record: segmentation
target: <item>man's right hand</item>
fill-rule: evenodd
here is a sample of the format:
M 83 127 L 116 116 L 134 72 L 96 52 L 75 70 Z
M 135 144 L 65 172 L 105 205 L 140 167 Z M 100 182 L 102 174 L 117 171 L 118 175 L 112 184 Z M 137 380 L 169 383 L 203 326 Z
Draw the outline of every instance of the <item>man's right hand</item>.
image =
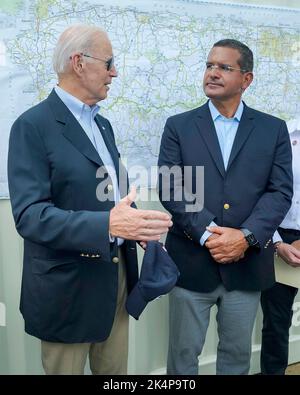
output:
M 206 241 L 208 242 L 218 238 L 219 236 L 220 238 L 220 235 L 215 233 L 214 233 L 208 237 Z M 241 255 L 237 257 L 231 262 L 222 262 L 224 263 L 228 263 L 237 262 L 241 259 L 244 258 L 244 254 L 241 254 Z
M 215 233 L 212 233 L 207 239 L 205 242 L 206 245 L 206 242 L 211 241 L 220 237 L 220 235 Z
M 205 245 L 209 250 L 212 257 L 216 262 L 224 264 L 235 262 L 237 262 L 244 257 L 244 254 L 248 247 L 248 243 L 246 241 L 242 232 L 238 229 L 231 228 L 227 227 L 213 226 L 209 226 L 207 230 L 220 237 L 216 237 L 210 236 L 207 240 Z
M 114 237 L 118 237 L 130 240 L 140 240 L 144 241 L 159 240 L 161 236 L 167 232 L 172 223 L 170 216 L 166 213 L 154 210 L 141 210 L 130 207 L 136 197 L 136 189 L 132 188 L 131 192 L 126 196 L 110 211 L 109 230 L 110 235 Z

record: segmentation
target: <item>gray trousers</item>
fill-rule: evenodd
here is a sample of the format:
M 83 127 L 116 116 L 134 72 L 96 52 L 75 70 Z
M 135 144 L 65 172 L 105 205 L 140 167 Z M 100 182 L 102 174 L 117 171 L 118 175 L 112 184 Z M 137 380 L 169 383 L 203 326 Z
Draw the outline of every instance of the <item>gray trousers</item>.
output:
M 252 333 L 260 297 L 260 292 L 232 291 L 228 292 L 221 284 L 211 293 L 199 293 L 176 287 L 170 292 L 169 348 L 168 355 L 167 374 L 176 375 L 180 374 L 193 375 L 198 375 L 198 358 L 202 351 L 210 318 L 210 310 L 213 305 L 217 305 L 218 311 L 216 317 L 219 341 L 217 351 L 216 373 L 222 375 L 235 375 L 248 374 L 250 366 Z

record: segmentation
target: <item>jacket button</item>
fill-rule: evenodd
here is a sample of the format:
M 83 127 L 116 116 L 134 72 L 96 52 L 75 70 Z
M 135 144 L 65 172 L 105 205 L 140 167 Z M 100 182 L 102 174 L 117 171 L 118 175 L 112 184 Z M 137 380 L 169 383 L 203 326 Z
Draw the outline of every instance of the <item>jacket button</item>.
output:
M 227 210 L 230 208 L 230 205 L 227 203 L 224 204 L 224 209 Z
M 119 258 L 117 257 L 113 257 L 112 262 L 117 264 L 118 262 L 119 264 Z
M 113 185 L 112 184 L 108 184 L 107 187 L 108 192 L 111 192 L 113 189 Z

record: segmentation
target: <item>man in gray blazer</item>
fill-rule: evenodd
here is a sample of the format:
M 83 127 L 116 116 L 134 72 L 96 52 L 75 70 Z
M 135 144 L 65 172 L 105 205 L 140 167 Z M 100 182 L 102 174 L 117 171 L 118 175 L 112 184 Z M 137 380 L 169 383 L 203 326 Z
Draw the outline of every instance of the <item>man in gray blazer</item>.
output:
M 47 99 L 22 114 L 14 123 L 10 136 L 8 162 L 8 178 L 12 208 L 17 230 L 24 239 L 24 260 L 20 308 L 24 318 L 26 332 L 42 340 L 42 363 L 47 374 L 82 374 L 88 354 L 93 374 L 125 374 L 127 370 L 128 336 L 128 315 L 125 310 L 126 295 L 136 283 L 138 274 L 135 240 L 140 240 L 143 245 L 150 240 L 158 240 L 171 224 L 169 215 L 156 211 L 137 210 L 131 206 L 135 197 L 134 191 L 127 195 L 127 174 L 121 163 L 112 128 L 108 120 L 98 114 L 99 109 L 97 102 L 105 99 L 113 78 L 117 76 L 111 44 L 106 33 L 97 27 L 78 25 L 69 28 L 62 34 L 56 46 L 53 59 L 54 68 L 58 76 L 58 83 Z

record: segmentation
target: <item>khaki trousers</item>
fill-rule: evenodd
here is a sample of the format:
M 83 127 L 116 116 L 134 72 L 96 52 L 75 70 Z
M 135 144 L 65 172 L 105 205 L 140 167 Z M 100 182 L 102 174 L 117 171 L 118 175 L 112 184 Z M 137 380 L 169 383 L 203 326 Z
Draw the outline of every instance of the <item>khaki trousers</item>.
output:
M 128 324 L 129 320 L 125 305 L 127 294 L 125 264 L 119 248 L 119 283 L 117 305 L 115 317 L 111 333 L 107 340 L 99 343 L 83 343 L 69 344 L 41 341 L 41 354 L 43 367 L 47 375 L 79 375 L 84 374 L 84 370 L 87 358 L 89 355 L 90 368 L 93 375 L 116 375 L 127 374 L 128 344 Z

